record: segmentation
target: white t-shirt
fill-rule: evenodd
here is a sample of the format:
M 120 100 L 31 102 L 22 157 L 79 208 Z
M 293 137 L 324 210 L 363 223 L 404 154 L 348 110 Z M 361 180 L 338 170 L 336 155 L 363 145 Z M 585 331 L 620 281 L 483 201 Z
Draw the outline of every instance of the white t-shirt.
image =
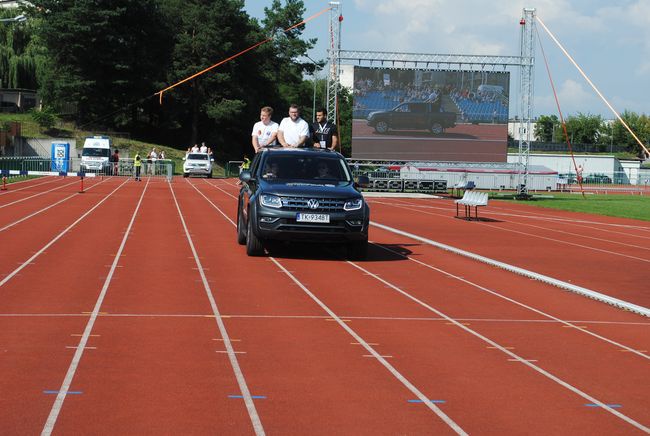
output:
M 202 145 L 199 150 L 202 153 L 207 153 L 208 149 L 207 146 L 203 145 Z
M 284 134 L 285 142 L 290 145 L 293 145 L 299 142 L 301 136 L 309 137 L 309 127 L 306 121 L 299 117 L 295 123 L 290 117 L 285 117 L 281 122 L 279 128 Z
M 259 145 L 262 147 L 276 144 L 276 140 L 269 142 L 270 137 L 276 132 L 278 131 L 278 124 L 271 120 L 269 124 L 265 124 L 261 121 L 259 121 L 254 124 L 251 136 L 257 136 Z

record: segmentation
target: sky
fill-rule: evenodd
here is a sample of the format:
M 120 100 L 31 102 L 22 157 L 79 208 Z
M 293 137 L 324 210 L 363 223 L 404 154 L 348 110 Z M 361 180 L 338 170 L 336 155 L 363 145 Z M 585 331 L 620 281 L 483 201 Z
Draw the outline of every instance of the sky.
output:
M 535 8 L 536 14 L 555 36 L 618 113 L 627 110 L 650 115 L 650 0 L 538 0 L 528 3 L 512 0 L 340 0 L 342 15 L 341 50 L 381 51 L 438 54 L 500 55 L 519 56 L 520 22 L 523 8 Z M 543 29 L 538 23 L 535 50 L 534 95 L 534 116 L 558 114 L 540 44 L 546 53 L 563 115 L 596 114 L 606 119 L 614 118 L 613 114 Z M 308 22 L 303 36 L 318 39 L 317 46 L 308 54 L 314 59 L 325 59 L 329 39 L 328 30 L 329 17 L 326 13 Z M 510 117 L 516 115 L 519 105 L 519 72 L 511 67 Z M 249 15 L 261 19 L 272 0 L 245 0 L 245 10 Z M 330 6 L 326 0 L 304 0 L 306 8 L 305 19 Z

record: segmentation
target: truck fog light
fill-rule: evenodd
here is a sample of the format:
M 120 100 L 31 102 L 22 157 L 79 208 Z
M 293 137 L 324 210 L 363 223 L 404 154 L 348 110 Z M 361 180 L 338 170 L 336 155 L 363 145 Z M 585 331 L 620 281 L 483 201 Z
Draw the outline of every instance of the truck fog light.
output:
M 363 224 L 362 220 L 347 220 L 348 224 L 354 226 L 361 226 Z
M 273 223 L 277 221 L 279 219 L 275 217 L 261 217 L 260 220 L 260 222 L 265 223 Z

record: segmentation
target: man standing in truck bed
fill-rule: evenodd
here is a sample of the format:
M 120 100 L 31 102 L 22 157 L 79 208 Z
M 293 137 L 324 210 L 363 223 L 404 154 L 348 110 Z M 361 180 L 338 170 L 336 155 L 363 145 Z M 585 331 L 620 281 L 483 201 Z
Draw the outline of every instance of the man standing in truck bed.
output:
M 332 150 L 335 150 L 338 144 L 338 133 L 336 124 L 327 120 L 327 111 L 323 108 L 321 108 L 316 111 L 316 121 L 310 127 L 314 147 L 321 148 L 328 148 Z

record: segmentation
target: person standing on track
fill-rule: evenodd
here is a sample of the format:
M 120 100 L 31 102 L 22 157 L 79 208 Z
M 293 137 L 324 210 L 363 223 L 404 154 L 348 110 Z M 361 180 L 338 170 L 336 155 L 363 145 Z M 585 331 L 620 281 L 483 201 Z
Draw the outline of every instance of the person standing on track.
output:
M 139 154 L 139 153 L 136 152 L 134 159 L 135 179 L 137 181 L 141 181 L 140 172 L 141 172 L 142 160 Z
M 119 151 L 117 148 L 114 150 L 114 154 L 112 155 L 113 169 L 113 175 L 120 175 L 118 174 L 119 164 Z

